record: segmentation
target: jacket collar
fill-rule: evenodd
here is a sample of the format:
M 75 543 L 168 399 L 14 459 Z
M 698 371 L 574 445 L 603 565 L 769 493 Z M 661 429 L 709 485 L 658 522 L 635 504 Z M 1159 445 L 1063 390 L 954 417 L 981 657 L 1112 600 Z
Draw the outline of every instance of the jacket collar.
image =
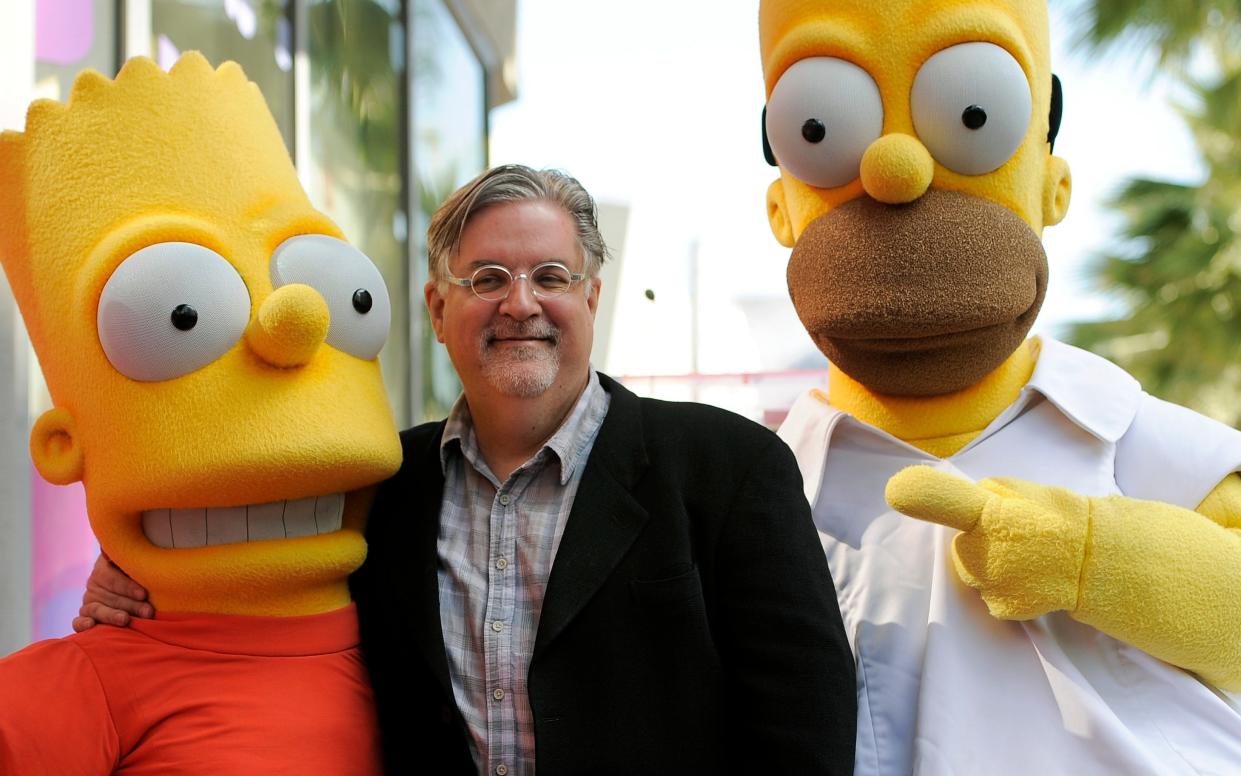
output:
M 437 546 L 444 479 L 440 463 L 440 441 L 443 435 L 444 422 L 442 421 L 420 440 L 420 446 L 407 450 L 410 459 L 407 463 L 414 474 L 403 479 L 408 487 L 400 503 L 409 505 L 409 512 L 399 516 L 411 520 L 413 554 L 410 570 L 413 596 L 412 621 L 413 639 L 448 698 L 453 694 L 444 643 L 439 603 Z
M 600 385 L 611 395 L 610 405 L 586 465 L 549 577 L 531 665 L 581 610 L 607 579 L 638 536 L 649 517 L 647 510 L 635 499 L 633 492 L 649 464 L 643 430 L 641 405 L 638 397 L 605 375 L 599 374 Z

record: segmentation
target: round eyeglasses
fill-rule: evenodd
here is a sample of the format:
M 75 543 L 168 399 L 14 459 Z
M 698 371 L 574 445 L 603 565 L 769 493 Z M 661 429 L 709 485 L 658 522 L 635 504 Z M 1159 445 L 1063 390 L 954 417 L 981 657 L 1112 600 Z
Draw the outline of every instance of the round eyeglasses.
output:
M 517 280 L 526 280 L 532 293 L 538 298 L 545 299 L 562 295 L 575 284 L 586 277 L 585 273 L 575 273 L 559 262 L 545 262 L 534 267 L 527 273 L 514 274 L 504 266 L 496 264 L 484 265 L 475 270 L 470 277 L 465 278 L 448 275 L 446 279 L 453 284 L 470 288 L 479 299 L 486 301 L 500 301 L 506 299 Z

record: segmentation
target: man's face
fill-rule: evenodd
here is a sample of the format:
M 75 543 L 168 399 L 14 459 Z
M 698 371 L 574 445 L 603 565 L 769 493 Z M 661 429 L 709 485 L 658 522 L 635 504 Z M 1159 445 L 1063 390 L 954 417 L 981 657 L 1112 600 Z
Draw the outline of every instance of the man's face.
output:
M 555 386 L 567 392 L 579 387 L 587 378 L 599 282 L 597 277 L 585 280 L 586 288 L 574 286 L 562 295 L 546 298 L 536 297 L 527 279 L 514 280 L 507 299 L 489 302 L 478 298 L 469 288 L 452 285 L 442 294 L 433 282 L 426 285 L 427 304 L 438 340 L 444 343 L 468 395 L 488 394 L 521 399 L 537 398 Z M 466 226 L 457 254 L 448 265 L 453 276 L 469 278 L 481 265 L 501 265 L 516 277 L 547 261 L 558 261 L 576 273 L 584 269 L 573 221 L 563 207 L 544 201 L 524 201 L 492 205 L 475 214 Z

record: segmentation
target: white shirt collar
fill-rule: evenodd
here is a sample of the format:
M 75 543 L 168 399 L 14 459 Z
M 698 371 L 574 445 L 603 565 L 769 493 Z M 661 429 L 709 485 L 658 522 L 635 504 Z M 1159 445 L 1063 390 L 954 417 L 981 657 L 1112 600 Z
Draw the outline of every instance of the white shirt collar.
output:
M 1014 417 L 1038 396 L 1045 398 L 1066 417 L 1089 433 L 1106 442 L 1116 442 L 1131 425 L 1138 407 L 1141 388 L 1137 381 L 1117 366 L 1095 355 L 1043 336 L 1040 355 L 1032 376 L 1017 398 L 970 446 L 985 439 Z M 886 433 L 829 405 L 822 391 L 810 390 L 797 399 L 778 433 L 794 452 L 801 471 L 807 499 L 813 506 L 818 498 L 823 468 L 832 434 L 843 419 L 863 433 L 869 433 L 903 447 L 908 447 Z M 1088 385 L 1109 385 L 1108 391 L 1082 390 Z

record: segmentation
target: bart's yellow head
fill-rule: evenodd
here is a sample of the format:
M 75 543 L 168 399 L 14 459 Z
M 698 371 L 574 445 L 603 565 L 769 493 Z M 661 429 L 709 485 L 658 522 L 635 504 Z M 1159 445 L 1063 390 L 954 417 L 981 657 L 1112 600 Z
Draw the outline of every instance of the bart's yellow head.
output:
M 1046 5 L 1039 0 L 761 0 L 760 41 L 768 99 L 764 121 L 765 149 L 782 176 L 768 188 L 768 214 L 775 237 L 794 250 L 788 271 L 790 293 L 802 321 L 825 354 L 840 368 L 877 393 L 933 396 L 967 387 L 997 367 L 1022 341 L 1044 300 L 1047 268 L 1039 237 L 1044 226 L 1060 222 L 1069 206 L 1070 182 L 1067 164 L 1050 153 L 1061 101 L 1050 70 Z
M 104 550 L 150 591 L 158 609 L 282 615 L 321 611 L 347 603 L 346 577 L 364 558 L 362 490 L 396 471 L 401 451 L 375 358 L 388 332 L 390 309 L 386 290 L 377 269 L 308 203 L 262 95 L 233 62 L 214 70 L 199 54 L 187 54 L 166 74 L 147 58 L 129 61 L 114 82 L 90 70 L 78 77 L 67 105 L 40 100 L 29 108 L 25 132 L 0 134 L 0 258 L 17 298 L 55 405 L 35 423 L 30 450 L 40 474 L 53 483 L 84 482 L 92 527 Z

